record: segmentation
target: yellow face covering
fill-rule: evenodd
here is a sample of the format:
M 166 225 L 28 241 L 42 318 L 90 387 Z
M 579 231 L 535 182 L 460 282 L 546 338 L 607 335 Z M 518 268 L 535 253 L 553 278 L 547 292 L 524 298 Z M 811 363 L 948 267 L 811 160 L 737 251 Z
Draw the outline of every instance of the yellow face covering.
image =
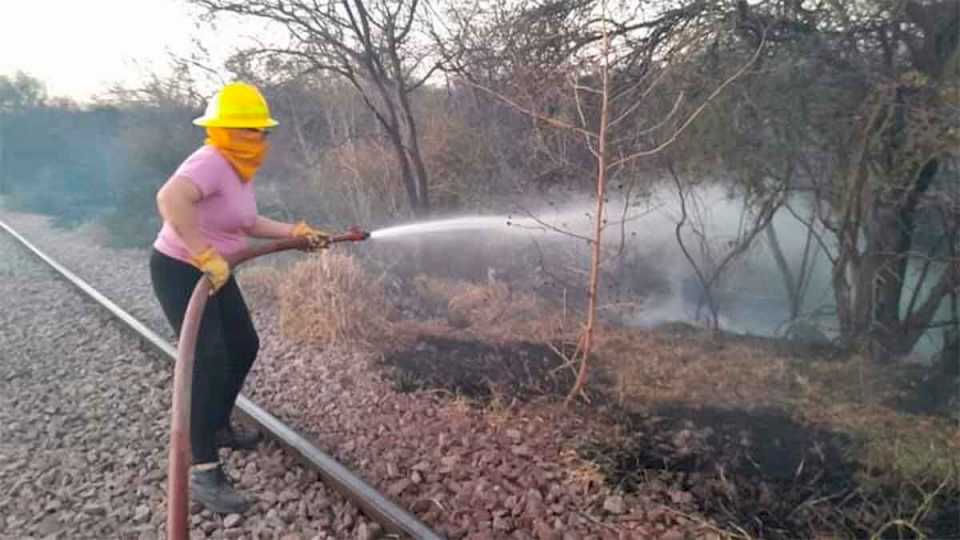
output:
M 208 137 L 204 143 L 215 148 L 228 160 L 243 182 L 250 182 L 266 156 L 270 144 L 263 138 L 256 140 L 241 138 L 232 134 L 230 129 L 226 128 L 209 127 L 206 129 Z

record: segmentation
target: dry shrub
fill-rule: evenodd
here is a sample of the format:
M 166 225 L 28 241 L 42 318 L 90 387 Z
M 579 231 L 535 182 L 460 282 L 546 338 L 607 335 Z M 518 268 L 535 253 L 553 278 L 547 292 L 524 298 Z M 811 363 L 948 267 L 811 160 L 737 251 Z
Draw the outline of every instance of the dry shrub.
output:
M 259 274 L 253 268 L 245 273 L 244 286 L 250 281 L 257 293 L 252 296 L 259 301 L 265 297 L 268 284 L 275 288 L 279 306 L 281 327 L 285 335 L 298 341 L 326 346 L 341 344 L 371 348 L 381 352 L 412 347 L 424 336 L 479 340 L 495 343 L 524 341 L 535 342 L 554 342 L 569 338 L 564 331 L 563 313 L 534 295 L 514 292 L 504 283 L 481 284 L 422 276 L 415 278 L 412 293 L 418 301 L 429 305 L 429 315 L 413 320 L 401 320 L 397 309 L 387 302 L 382 280 L 373 278 L 352 256 L 326 254 L 295 264 L 281 279 Z
M 352 256 L 332 253 L 324 253 L 298 263 L 289 270 L 278 290 L 281 326 L 286 335 L 303 342 L 327 346 L 346 343 L 363 346 L 376 346 L 389 336 L 393 309 L 387 304 L 381 279 L 374 278 Z
M 512 318 L 521 315 L 533 315 L 528 312 L 535 307 L 536 299 L 529 295 L 519 295 L 515 297 L 510 289 L 506 284 L 495 281 L 487 284 L 477 284 L 465 281 L 445 279 L 420 275 L 413 280 L 416 292 L 430 305 L 446 313 L 449 321 L 455 326 L 464 326 L 482 324 L 494 324 L 505 315 Z
M 565 322 L 559 309 L 533 294 L 514 291 L 505 283 L 496 281 L 480 284 L 465 281 L 444 279 L 419 275 L 414 280 L 415 292 L 429 305 L 446 317 L 445 328 L 437 325 L 436 320 L 423 326 L 424 333 L 435 334 L 439 332 L 448 333 L 458 330 L 486 340 L 495 342 L 514 341 L 530 341 L 537 342 L 558 340 L 565 336 Z

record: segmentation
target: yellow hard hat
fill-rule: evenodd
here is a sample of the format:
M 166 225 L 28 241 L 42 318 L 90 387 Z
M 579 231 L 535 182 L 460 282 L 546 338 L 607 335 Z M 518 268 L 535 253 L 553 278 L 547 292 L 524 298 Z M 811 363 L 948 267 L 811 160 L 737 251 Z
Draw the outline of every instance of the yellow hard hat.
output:
M 237 82 L 228 84 L 221 89 L 209 102 L 203 116 L 192 121 L 196 125 L 207 127 L 242 128 L 267 128 L 277 126 L 278 122 L 271 118 L 267 102 L 257 88 L 249 84 Z

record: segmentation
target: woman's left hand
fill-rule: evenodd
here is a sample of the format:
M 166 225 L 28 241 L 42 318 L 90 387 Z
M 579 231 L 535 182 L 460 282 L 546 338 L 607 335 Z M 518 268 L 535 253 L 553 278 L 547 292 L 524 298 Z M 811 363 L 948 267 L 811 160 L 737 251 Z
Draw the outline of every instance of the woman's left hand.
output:
M 309 246 L 305 251 L 316 251 L 330 247 L 330 239 L 331 235 L 325 232 L 312 228 L 303 221 L 301 221 L 295 224 L 291 232 L 291 236 L 297 238 L 307 238 L 309 242 Z

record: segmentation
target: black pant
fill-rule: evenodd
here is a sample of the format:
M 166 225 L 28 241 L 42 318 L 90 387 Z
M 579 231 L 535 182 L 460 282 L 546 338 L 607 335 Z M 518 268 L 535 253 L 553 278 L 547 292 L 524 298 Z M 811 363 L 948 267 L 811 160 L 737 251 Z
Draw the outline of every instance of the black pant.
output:
M 200 323 L 193 373 L 191 419 L 191 443 L 194 463 L 207 463 L 219 461 L 214 436 L 216 431 L 227 425 L 235 401 L 259 350 L 259 340 L 240 290 L 232 275 L 225 285 L 208 301 Z M 178 336 L 192 292 L 203 274 L 195 267 L 154 250 L 150 260 L 151 277 L 155 293 L 169 322 Z

